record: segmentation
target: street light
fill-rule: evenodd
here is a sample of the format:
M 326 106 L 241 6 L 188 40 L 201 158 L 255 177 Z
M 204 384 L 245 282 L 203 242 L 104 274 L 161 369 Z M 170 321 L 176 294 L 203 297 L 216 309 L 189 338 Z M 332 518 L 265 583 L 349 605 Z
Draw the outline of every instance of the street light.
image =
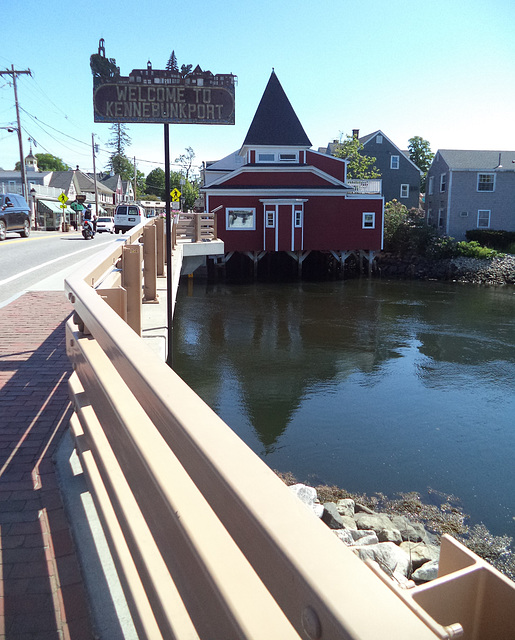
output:
M 36 191 L 34 187 L 30 189 L 30 193 L 33 199 L 33 203 L 34 221 L 34 229 L 37 230 L 38 228 L 37 216 L 36 201 Z
M 22 143 L 21 132 L 19 128 L 12 126 L 7 127 L 0 127 L 0 129 L 5 130 L 11 133 L 16 131 L 18 135 L 19 146 L 20 156 L 20 167 L 22 187 L 22 194 L 25 198 L 28 195 L 27 190 L 27 186 L 25 168 L 25 161 L 23 153 Z

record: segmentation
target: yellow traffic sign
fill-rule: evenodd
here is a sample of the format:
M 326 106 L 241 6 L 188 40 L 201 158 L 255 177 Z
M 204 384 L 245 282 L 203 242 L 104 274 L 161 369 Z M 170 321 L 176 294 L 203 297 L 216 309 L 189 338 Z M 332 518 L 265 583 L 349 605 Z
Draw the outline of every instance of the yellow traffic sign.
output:
M 68 200 L 68 198 L 64 192 L 63 192 L 58 196 L 58 200 L 64 205 Z
M 174 201 L 179 201 L 181 194 L 181 192 L 176 188 L 174 188 L 170 193 L 173 202 Z

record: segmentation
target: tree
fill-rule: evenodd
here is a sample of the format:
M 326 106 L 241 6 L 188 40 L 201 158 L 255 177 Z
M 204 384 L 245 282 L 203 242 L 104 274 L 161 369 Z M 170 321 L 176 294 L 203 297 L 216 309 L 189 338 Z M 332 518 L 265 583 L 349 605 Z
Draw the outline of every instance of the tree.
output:
M 421 180 L 421 191 L 425 193 L 425 185 L 427 173 L 435 154 L 431 152 L 430 143 L 426 140 L 419 136 L 414 136 L 408 140 L 408 147 L 410 154 L 410 159 L 423 173 Z
M 137 199 L 141 196 L 146 193 L 147 188 L 146 185 L 146 181 L 144 173 L 138 170 L 136 172 L 136 191 L 135 198 Z
M 178 73 L 179 71 L 177 60 L 176 56 L 174 51 L 173 50 L 166 66 L 166 70 Z
M 175 159 L 175 163 L 179 164 L 185 173 L 185 178 L 187 182 L 190 178 L 190 174 L 193 165 L 193 161 L 195 157 L 195 153 L 191 147 L 188 147 L 185 149 L 186 153 L 181 155 Z
M 364 147 L 357 137 L 347 135 L 347 139 L 339 144 L 336 148 L 333 154 L 336 157 L 348 160 L 347 171 L 347 179 L 367 179 L 378 178 L 382 175 L 374 165 L 376 158 L 361 153 Z
M 183 64 L 181 67 L 181 77 L 185 77 L 189 74 L 191 73 L 192 68 L 192 64 L 186 65 Z
M 108 165 L 109 170 L 115 175 L 119 175 L 123 181 L 133 181 L 134 177 L 134 165 L 125 155 L 121 154 L 113 154 L 110 158 Z
M 107 145 L 114 150 L 113 155 L 121 155 L 125 154 L 125 150 L 127 146 L 130 146 L 131 138 L 127 131 L 127 126 L 123 123 L 115 123 L 111 125 L 110 130 L 112 132 L 111 137 Z
M 165 192 L 165 174 L 164 170 L 160 168 L 156 168 L 149 172 L 146 178 L 146 191 L 150 194 L 157 196 L 160 200 L 164 200 Z

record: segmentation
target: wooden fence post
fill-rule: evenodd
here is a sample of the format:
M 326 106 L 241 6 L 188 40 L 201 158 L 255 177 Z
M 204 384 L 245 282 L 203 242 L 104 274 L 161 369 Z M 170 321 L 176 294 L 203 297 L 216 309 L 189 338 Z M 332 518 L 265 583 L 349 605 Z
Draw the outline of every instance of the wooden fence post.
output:
M 122 247 L 122 285 L 127 291 L 127 323 L 137 334 L 141 336 L 141 317 L 142 295 L 142 259 L 143 247 L 139 244 L 135 244 Z

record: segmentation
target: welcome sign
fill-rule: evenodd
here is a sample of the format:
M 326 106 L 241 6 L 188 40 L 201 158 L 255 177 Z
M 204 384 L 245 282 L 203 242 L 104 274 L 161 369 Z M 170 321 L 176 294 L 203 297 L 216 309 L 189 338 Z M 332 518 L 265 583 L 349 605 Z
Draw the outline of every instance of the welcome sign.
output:
M 181 72 L 177 69 L 153 69 L 149 60 L 146 69 L 135 69 L 126 77 L 121 76 L 115 60 L 106 58 L 103 39 L 100 39 L 98 54 L 92 55 L 90 63 L 94 78 L 93 98 L 95 122 L 118 123 L 218 124 L 223 125 L 235 124 L 235 76 L 231 74 L 213 74 L 209 71 L 204 71 L 198 66 L 191 72 L 191 64 Z

